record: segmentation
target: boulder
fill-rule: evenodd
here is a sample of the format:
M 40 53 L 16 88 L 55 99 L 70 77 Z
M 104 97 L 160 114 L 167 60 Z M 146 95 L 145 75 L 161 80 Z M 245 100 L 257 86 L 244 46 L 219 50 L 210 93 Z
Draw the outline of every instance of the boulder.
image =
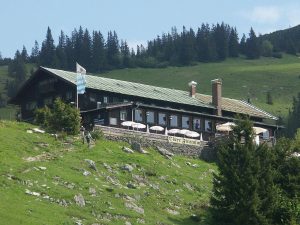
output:
M 81 196 L 83 195 L 79 193 L 79 194 L 74 196 L 74 200 L 76 204 L 77 205 L 81 207 L 84 207 L 85 205 L 85 201 L 83 196 Z
M 89 167 L 96 171 L 97 171 L 97 169 L 94 161 L 89 159 L 85 159 L 85 160 L 89 165 Z
M 135 203 L 131 202 L 126 202 L 125 205 L 125 207 L 134 211 L 140 214 L 144 214 L 144 209 L 136 205 Z
M 128 164 L 125 164 L 125 165 L 121 167 L 121 169 L 129 172 L 132 172 L 134 168 L 132 168 L 134 167 Z
M 131 149 L 127 147 L 123 146 L 122 150 L 127 153 L 130 153 L 131 154 L 135 152 Z
M 172 156 L 174 156 L 174 154 L 165 149 L 161 147 L 157 146 L 157 149 L 160 154 L 164 156 L 168 159 L 171 159 Z

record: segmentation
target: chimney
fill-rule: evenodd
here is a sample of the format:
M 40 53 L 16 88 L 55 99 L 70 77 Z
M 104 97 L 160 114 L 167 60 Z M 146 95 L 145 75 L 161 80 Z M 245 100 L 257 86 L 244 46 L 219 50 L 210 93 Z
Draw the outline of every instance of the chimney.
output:
M 222 109 L 221 111 L 222 105 L 222 80 L 220 79 L 216 79 L 211 81 L 212 85 L 212 103 L 216 108 L 216 114 L 217 116 L 221 116 L 222 114 Z
M 194 98 L 195 98 L 196 91 L 196 87 L 197 83 L 198 82 L 193 81 L 189 82 L 188 86 L 189 84 L 190 87 L 190 96 Z

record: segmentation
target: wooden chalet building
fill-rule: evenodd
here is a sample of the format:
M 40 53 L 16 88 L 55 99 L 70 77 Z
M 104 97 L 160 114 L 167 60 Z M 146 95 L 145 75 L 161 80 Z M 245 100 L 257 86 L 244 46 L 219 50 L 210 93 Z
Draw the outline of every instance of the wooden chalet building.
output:
M 120 127 L 123 121 L 134 121 L 150 125 L 159 125 L 170 129 L 175 128 L 192 130 L 203 133 L 204 137 L 214 134 L 216 124 L 233 121 L 237 114 L 241 114 L 248 115 L 255 125 L 268 129 L 272 137 L 276 128 L 274 121 L 278 118 L 244 101 L 222 97 L 222 81 L 218 79 L 212 81 L 212 96 L 196 93 L 196 82 L 189 82 L 189 91 L 185 91 L 160 87 L 89 75 L 86 75 L 86 90 L 85 94 L 79 95 L 79 106 L 82 117 L 85 124 L 94 123 L 107 126 Z M 40 67 L 27 81 L 20 89 L 16 95 L 10 102 L 20 106 L 21 110 L 21 118 L 24 120 L 32 120 L 34 117 L 34 109 L 52 104 L 55 98 L 59 97 L 66 102 L 73 103 L 76 107 L 76 73 L 72 72 L 42 67 Z

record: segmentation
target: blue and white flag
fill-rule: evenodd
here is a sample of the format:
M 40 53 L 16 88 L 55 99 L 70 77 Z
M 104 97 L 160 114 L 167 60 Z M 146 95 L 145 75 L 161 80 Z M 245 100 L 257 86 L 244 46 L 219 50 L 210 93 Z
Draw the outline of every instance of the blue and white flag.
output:
M 81 66 L 77 63 L 76 64 L 76 68 L 77 76 L 76 80 L 77 88 L 77 93 L 80 94 L 84 94 L 85 92 L 86 80 L 85 78 L 86 70 Z

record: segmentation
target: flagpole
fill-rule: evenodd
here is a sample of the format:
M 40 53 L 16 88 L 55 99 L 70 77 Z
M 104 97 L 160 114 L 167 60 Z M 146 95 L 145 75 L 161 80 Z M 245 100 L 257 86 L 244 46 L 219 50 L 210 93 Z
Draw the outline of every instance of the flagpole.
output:
M 78 103 L 78 99 L 79 101 L 77 86 L 76 89 L 76 104 L 77 110 L 79 105 Z

